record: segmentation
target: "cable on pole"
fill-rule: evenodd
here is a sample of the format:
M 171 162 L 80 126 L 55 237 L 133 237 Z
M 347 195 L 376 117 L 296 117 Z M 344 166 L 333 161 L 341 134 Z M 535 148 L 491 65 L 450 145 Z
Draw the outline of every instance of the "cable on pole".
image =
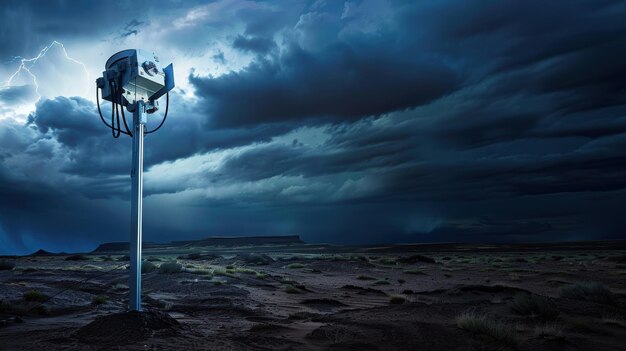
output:
M 161 128 L 164 123 L 166 119 L 168 114 L 169 104 L 169 92 L 167 92 L 166 95 L 166 106 L 164 116 L 161 122 L 160 123 L 154 130 L 145 132 L 145 134 L 149 134 L 157 131 Z

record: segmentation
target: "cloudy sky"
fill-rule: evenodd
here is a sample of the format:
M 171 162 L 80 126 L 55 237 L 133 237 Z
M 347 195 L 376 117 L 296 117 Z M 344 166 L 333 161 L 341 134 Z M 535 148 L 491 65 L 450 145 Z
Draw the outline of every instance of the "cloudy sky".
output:
M 430 242 L 449 241 L 504 242 L 626 238 L 626 66 L 626 6 L 623 1 L 400 1 L 366 0 L 344 1 L 122 1 L 113 6 L 108 2 L 20 1 L 2 1 L 0 14 L 0 253 L 26 253 L 42 248 L 53 251 L 92 250 L 99 242 L 129 240 L 130 137 L 115 139 L 97 116 L 94 83 L 109 56 L 122 49 L 141 48 L 156 51 L 163 62 L 174 62 L 177 87 L 170 96 L 170 114 L 162 130 L 146 137 L 144 241 L 164 241 L 199 238 L 212 235 L 301 235 L 305 241 L 357 244 L 392 242 Z M 161 115 L 154 114 L 149 124 L 158 123 Z

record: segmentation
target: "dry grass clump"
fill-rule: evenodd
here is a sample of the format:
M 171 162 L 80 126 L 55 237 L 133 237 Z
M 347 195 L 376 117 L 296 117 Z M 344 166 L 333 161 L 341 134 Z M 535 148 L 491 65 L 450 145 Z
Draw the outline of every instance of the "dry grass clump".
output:
M 288 285 L 285 287 L 285 291 L 290 294 L 299 294 L 301 291 L 299 289 L 292 285 Z
M 560 295 L 565 298 L 575 299 L 607 304 L 613 304 L 615 300 L 613 293 L 603 284 L 592 282 L 586 282 L 567 286 L 561 288 Z
M 143 261 L 141 267 L 141 273 L 149 273 L 155 271 L 157 268 L 157 266 L 153 263 L 149 261 Z
M 476 334 L 487 335 L 504 344 L 514 347 L 519 342 L 515 331 L 513 327 L 506 323 L 495 319 L 486 314 L 472 310 L 468 310 L 456 317 L 456 323 L 459 328 Z
M 23 299 L 26 301 L 31 302 L 43 302 L 48 301 L 49 297 L 38 290 L 28 290 L 30 291 L 26 291 L 23 295 Z
M 106 295 L 97 295 L 92 297 L 92 304 L 95 305 L 101 305 L 107 302 L 108 298 Z
M 161 264 L 159 268 L 159 273 L 167 273 L 169 274 L 174 273 L 178 273 L 182 272 L 183 268 L 183 266 L 179 263 L 175 261 L 171 261 L 173 262 L 166 262 Z
M 521 292 L 515 294 L 512 307 L 513 311 L 521 315 L 528 315 L 543 320 L 553 320 L 557 319 L 560 313 L 556 305 L 549 299 L 539 296 Z

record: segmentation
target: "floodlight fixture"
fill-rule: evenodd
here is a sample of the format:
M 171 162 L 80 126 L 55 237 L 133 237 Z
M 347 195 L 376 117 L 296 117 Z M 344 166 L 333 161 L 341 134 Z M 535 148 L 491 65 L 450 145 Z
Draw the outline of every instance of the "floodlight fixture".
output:
M 132 137 L 131 200 L 130 261 L 129 310 L 141 311 L 141 274 L 142 252 L 142 205 L 143 183 L 143 159 L 144 135 L 152 133 L 160 129 L 167 117 L 169 106 L 169 91 L 174 88 L 173 64 L 162 68 L 159 58 L 152 52 L 136 49 L 119 51 L 108 59 L 102 76 L 96 80 L 96 100 L 99 114 L 103 123 L 110 128 L 114 138 L 118 138 L 122 134 Z M 158 99 L 166 95 L 166 103 L 164 116 L 158 126 L 150 131 L 145 130 L 148 117 L 159 109 Z M 100 91 L 103 99 L 111 102 L 111 124 L 107 123 L 102 114 L 99 98 Z M 129 128 L 124 111 L 125 107 L 133 115 L 132 124 L 132 130 Z

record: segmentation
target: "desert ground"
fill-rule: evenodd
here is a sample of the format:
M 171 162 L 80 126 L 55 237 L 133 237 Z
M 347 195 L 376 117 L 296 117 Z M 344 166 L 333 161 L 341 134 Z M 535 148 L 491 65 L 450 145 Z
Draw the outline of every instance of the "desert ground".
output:
M 300 244 L 162 247 L 144 250 L 143 281 L 143 313 L 127 313 L 128 293 L 128 257 L 122 252 L 96 252 L 70 255 L 41 252 L 28 256 L 0 258 L 0 349 L 7 350 L 626 350 L 626 241 L 560 244 L 494 245 L 446 244 L 354 247 Z

